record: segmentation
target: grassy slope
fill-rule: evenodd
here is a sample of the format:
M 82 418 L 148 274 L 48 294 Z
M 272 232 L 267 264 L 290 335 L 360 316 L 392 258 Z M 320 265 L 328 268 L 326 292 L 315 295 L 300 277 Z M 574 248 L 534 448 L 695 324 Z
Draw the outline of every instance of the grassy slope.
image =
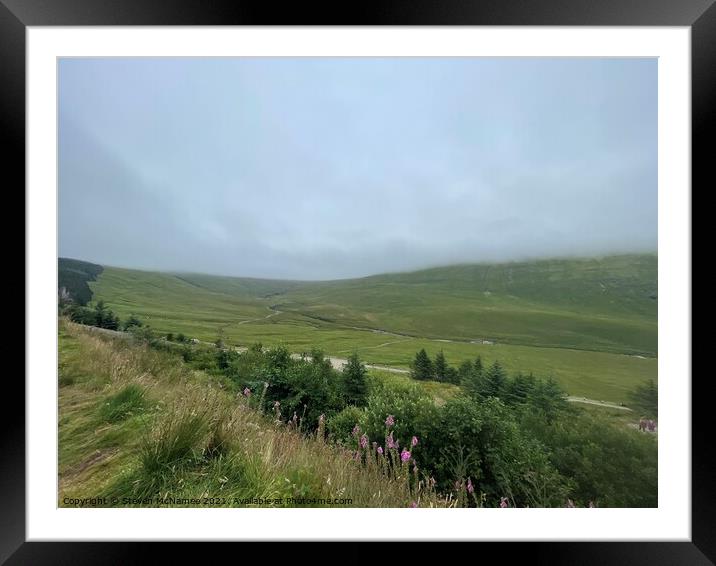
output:
M 167 493 L 178 498 L 220 497 L 214 506 L 248 506 L 234 498 L 284 498 L 278 506 L 295 506 L 284 499 L 295 497 L 353 500 L 337 506 L 378 507 L 405 507 L 417 499 L 421 506 L 446 506 L 432 492 L 411 493 L 405 477 L 387 476 L 374 466 L 361 467 L 353 460 L 351 452 L 304 437 L 250 408 L 242 398 L 236 399 L 204 373 L 190 371 L 174 356 L 95 333 L 71 323 L 60 323 L 59 414 L 59 504 L 66 507 L 65 498 L 107 497 L 107 506 L 158 506 L 135 501 L 126 503 L 124 498 L 145 498 Z M 122 406 L 117 404 L 117 398 L 127 398 Z M 136 393 L 127 397 L 128 390 Z
M 417 349 L 424 347 L 432 355 L 442 348 L 452 364 L 481 355 L 488 364 L 497 358 L 510 370 L 553 376 L 573 395 L 625 403 L 626 393 L 644 380 L 657 378 L 656 341 L 657 331 L 656 256 L 621 256 L 595 260 L 558 260 L 515 264 L 459 266 L 333 282 L 303 283 L 184 274 L 175 275 L 107 268 L 92 286 L 96 299 L 103 299 L 124 318 L 134 312 L 160 332 L 179 332 L 208 341 L 216 338 L 220 328 L 228 342 L 244 346 L 260 340 L 267 345 L 283 343 L 298 352 L 317 346 L 340 358 L 355 350 L 368 362 L 406 367 Z M 437 341 L 441 339 L 468 340 L 477 338 L 495 339 L 495 345 Z M 421 338 L 378 333 L 369 327 L 417 335 Z M 283 311 L 276 316 L 271 305 Z
M 312 284 L 296 288 L 274 298 L 282 310 L 289 310 L 342 324 L 381 329 L 423 337 L 463 340 L 486 339 L 505 343 L 655 355 L 657 350 L 656 256 L 641 255 L 582 260 L 556 260 L 522 263 L 453 266 L 403 274 L 382 275 L 363 279 Z

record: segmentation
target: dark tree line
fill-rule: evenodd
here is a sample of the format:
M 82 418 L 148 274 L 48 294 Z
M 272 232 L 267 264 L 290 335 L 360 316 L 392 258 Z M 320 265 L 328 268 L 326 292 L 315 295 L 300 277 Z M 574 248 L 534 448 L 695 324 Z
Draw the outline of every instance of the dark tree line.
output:
M 64 314 L 68 315 L 71 320 L 76 323 L 112 330 L 123 330 L 128 331 L 145 326 L 143 322 L 133 314 L 129 316 L 127 320 L 122 323 L 119 317 L 100 300 L 96 304 L 93 308 L 75 304 L 71 304 L 66 307 Z

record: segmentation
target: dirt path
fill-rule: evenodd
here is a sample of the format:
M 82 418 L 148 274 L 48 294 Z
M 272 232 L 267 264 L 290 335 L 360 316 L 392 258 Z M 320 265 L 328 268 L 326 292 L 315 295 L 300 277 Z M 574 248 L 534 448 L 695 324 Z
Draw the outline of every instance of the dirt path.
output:
M 272 317 L 277 315 L 282 314 L 282 311 L 271 309 L 271 313 L 264 317 L 260 317 L 246 320 L 238 322 L 237 325 L 241 325 L 257 321 L 265 320 Z
M 600 401 L 579 397 L 568 396 L 567 399 L 570 402 L 582 403 L 616 409 L 628 411 L 632 411 L 633 410 L 625 406 L 619 405 L 615 403 Z

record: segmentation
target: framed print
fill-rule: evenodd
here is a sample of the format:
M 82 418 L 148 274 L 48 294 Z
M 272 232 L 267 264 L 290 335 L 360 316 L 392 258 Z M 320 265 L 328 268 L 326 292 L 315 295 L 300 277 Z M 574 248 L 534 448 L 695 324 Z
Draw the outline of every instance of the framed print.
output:
M 13 396 L 25 399 L 24 415 L 5 418 L 1 559 L 11 564 L 132 560 L 151 541 L 494 541 L 553 563 L 708 563 L 715 558 L 713 463 L 704 380 L 691 379 L 691 183 L 704 174 L 713 105 L 716 10 L 707 0 L 666 7 L 646 2 L 601 5 L 544 3 L 525 12 L 512 3 L 470 7 L 447 4 L 363 8 L 348 22 L 328 7 L 269 13 L 255 6 L 207 7 L 181 2 L 172 10 L 126 2 L 120 10 L 102 4 L 2 2 L 3 129 L 10 163 L 26 187 L 26 382 Z

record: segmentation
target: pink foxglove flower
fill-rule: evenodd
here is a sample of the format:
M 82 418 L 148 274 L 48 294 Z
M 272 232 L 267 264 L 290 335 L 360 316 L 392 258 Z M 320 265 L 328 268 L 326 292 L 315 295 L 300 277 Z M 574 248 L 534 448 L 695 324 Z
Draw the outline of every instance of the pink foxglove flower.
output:
M 509 507 L 508 502 L 506 497 L 501 497 L 500 503 L 500 507 L 502 508 L 506 508 Z
M 365 449 L 367 447 L 369 440 L 368 442 L 368 438 L 366 434 L 363 434 L 360 438 L 360 444 L 361 448 Z
M 473 494 L 474 492 L 474 487 L 472 483 L 470 478 L 468 478 L 467 487 L 467 491 L 469 494 Z
M 394 425 L 395 421 L 393 416 L 392 415 L 388 415 L 385 421 L 386 428 L 387 427 L 391 427 Z
M 378 445 L 377 452 L 379 455 L 383 455 L 383 451 L 384 452 L 382 447 Z
M 352 430 L 352 436 L 357 437 L 361 432 L 360 426 L 357 423 Z
M 404 448 L 400 455 L 402 463 L 403 462 L 407 462 L 411 457 L 411 453 Z
M 243 391 L 243 395 L 247 397 L 250 397 L 251 395 L 251 391 L 247 386 Z
M 415 436 L 413 436 L 411 440 L 411 443 L 412 447 L 413 447 L 417 446 L 418 442 L 418 438 Z

